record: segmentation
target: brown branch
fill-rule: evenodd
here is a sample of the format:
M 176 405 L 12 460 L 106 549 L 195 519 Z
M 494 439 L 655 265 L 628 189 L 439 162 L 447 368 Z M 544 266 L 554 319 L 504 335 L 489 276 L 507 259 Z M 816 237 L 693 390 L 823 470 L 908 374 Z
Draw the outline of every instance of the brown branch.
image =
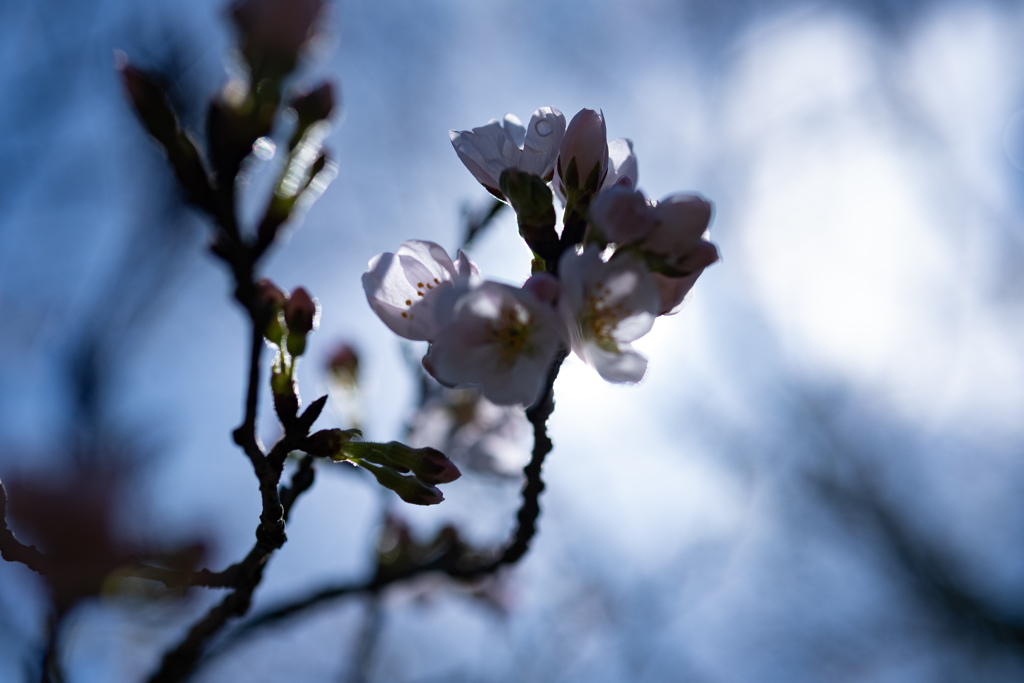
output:
M 234 441 L 247 453 L 257 478 L 262 500 L 262 508 L 254 546 L 243 560 L 218 573 L 208 572 L 194 573 L 187 577 L 195 584 L 216 587 L 230 587 L 233 591 L 193 626 L 181 641 L 164 655 L 160 667 L 150 680 L 154 683 L 183 680 L 192 673 L 209 640 L 221 630 L 231 618 L 242 616 L 248 611 L 253 593 L 261 581 L 264 567 L 272 554 L 286 543 L 286 516 L 298 497 L 313 484 L 312 473 L 308 466 L 300 468 L 290 487 L 278 489 L 286 458 L 308 434 L 310 428 L 324 406 L 326 396 L 313 402 L 302 415 L 285 423 L 285 434 L 268 453 L 264 453 L 256 438 L 256 417 L 259 395 L 259 372 L 266 319 L 257 301 L 252 272 L 251 247 L 242 244 L 246 256 L 230 263 L 237 279 L 236 298 L 249 314 L 251 325 L 249 370 L 243 423 L 233 432 Z M 167 578 L 168 574 L 157 571 L 155 577 Z
M 250 338 L 250 355 L 244 416 L 243 423 L 233 433 L 234 441 L 245 451 L 262 483 L 265 473 L 260 470 L 265 457 L 256 437 L 256 417 L 259 394 L 259 377 L 260 363 L 263 347 L 263 334 L 266 327 L 266 320 L 255 299 L 255 288 L 250 260 L 248 257 L 233 266 L 237 281 L 236 298 L 249 315 L 252 324 Z
M 299 496 L 313 485 L 315 476 L 315 471 L 313 467 L 314 457 L 310 455 L 306 455 L 301 459 L 298 467 L 292 476 L 290 485 L 281 487 L 280 497 L 284 512 L 286 522 L 293 504 Z
M 267 554 L 263 562 L 256 564 L 240 584 L 203 618 L 190 629 L 186 637 L 174 648 L 164 655 L 160 668 L 150 679 L 150 683 L 170 683 L 184 680 L 192 673 L 208 640 L 221 630 L 230 618 L 243 615 L 249 609 L 252 595 L 261 580 Z
M 261 476 L 261 490 L 264 496 L 264 510 L 256 533 L 257 540 L 245 559 L 218 574 L 210 573 L 205 576 L 218 582 L 201 585 L 230 586 L 233 590 L 188 631 L 186 637 L 164 655 L 160 668 L 150 679 L 150 683 L 166 683 L 183 680 L 192 673 L 203 654 L 209 640 L 214 636 L 232 619 L 243 615 L 248 611 L 253 594 L 261 581 L 266 564 L 274 552 L 286 542 L 285 518 L 299 496 L 313 484 L 312 457 L 307 455 L 303 458 L 289 485 L 278 489 L 282 469 L 276 469 L 272 487 L 266 486 Z M 299 440 L 298 436 L 286 434 L 270 452 L 291 451 L 289 444 Z M 264 467 L 272 458 L 268 456 L 264 461 Z
M 480 553 L 456 543 L 427 562 L 377 572 L 369 581 L 343 583 L 321 589 L 306 596 L 259 613 L 228 634 L 200 664 L 205 664 L 226 652 L 253 633 L 344 597 L 362 594 L 376 595 L 392 584 L 404 582 L 428 573 L 440 572 L 459 580 L 471 580 L 493 574 L 503 566 L 515 564 L 525 555 L 536 532 L 536 523 L 540 513 L 539 498 L 545 487 L 541 476 L 544 458 L 554 448 L 545 428 L 554 408 L 553 386 L 569 349 L 562 349 L 550 367 L 543 395 L 525 412 L 534 429 L 534 444 L 530 461 L 524 469 L 524 484 L 522 490 L 522 502 L 517 515 L 517 526 L 505 547 L 498 553 Z
M 511 541 L 497 558 L 490 562 L 464 568 L 454 568 L 445 572 L 454 578 L 472 578 L 492 573 L 502 566 L 516 563 L 525 555 L 536 532 L 536 523 L 540 513 L 539 498 L 545 487 L 542 477 L 542 468 L 546 455 L 554 448 L 546 429 L 547 422 L 554 409 L 553 387 L 563 363 L 568 354 L 568 349 L 562 348 L 549 369 L 544 391 L 539 399 L 526 411 L 526 415 L 533 427 L 534 441 L 530 462 L 524 467 L 524 482 L 521 494 L 522 502 L 517 514 L 517 526 Z

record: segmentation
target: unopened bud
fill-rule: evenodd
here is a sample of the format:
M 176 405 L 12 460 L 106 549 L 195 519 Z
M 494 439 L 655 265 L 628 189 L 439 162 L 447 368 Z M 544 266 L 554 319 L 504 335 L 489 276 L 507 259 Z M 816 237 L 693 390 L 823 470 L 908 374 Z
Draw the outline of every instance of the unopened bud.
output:
M 287 301 L 287 296 L 273 281 L 268 278 L 262 278 L 256 282 L 257 296 L 260 303 L 265 310 L 278 310 L 282 309 Z
M 283 312 L 288 332 L 287 345 L 289 353 L 293 356 L 300 356 L 305 352 L 306 335 L 315 328 L 317 321 L 317 304 L 303 287 L 297 287 L 291 294 L 284 306 Z
M 419 449 L 417 462 L 411 466 L 413 471 L 421 481 L 430 484 L 441 484 L 453 482 L 460 477 L 461 473 L 454 463 L 439 451 L 429 448 Z
M 393 468 L 399 471 L 412 473 L 427 484 L 437 484 L 448 483 L 459 478 L 461 474 L 457 467 L 440 451 L 429 447 L 414 448 L 396 441 L 385 443 L 351 443 L 346 446 L 346 451 L 358 459 Z
M 163 148 L 187 199 L 199 207 L 209 209 L 210 194 L 211 190 L 207 171 L 195 142 L 179 125 L 177 118 L 167 99 L 162 81 L 158 76 L 146 73 L 131 66 L 125 54 L 119 51 L 115 53 L 115 65 L 121 75 L 125 89 L 140 119 L 150 134 Z
M 302 441 L 302 450 L 311 455 L 321 457 L 331 457 L 340 453 L 345 445 L 349 443 L 353 438 L 357 438 L 361 435 L 359 430 L 326 429 L 318 431 Z
M 284 305 L 284 315 L 287 326 L 290 333 L 306 334 L 314 329 L 316 321 L 317 307 L 315 301 L 303 287 L 297 287 L 293 291 Z
M 405 502 L 418 505 L 431 505 L 441 503 L 444 499 L 442 492 L 435 486 L 427 484 L 414 477 L 400 474 L 392 468 L 381 466 L 363 466 L 370 471 L 381 485 L 395 492 Z
M 605 121 L 603 117 L 603 113 L 588 109 L 583 109 L 573 117 L 567 128 L 561 143 L 556 168 L 559 182 L 564 194 L 571 199 L 572 195 L 584 192 L 593 194 L 598 191 L 607 173 L 608 159 L 608 147 Z
M 347 386 L 354 386 L 358 383 L 359 361 L 359 356 L 353 347 L 346 343 L 341 343 L 330 356 L 327 363 L 327 368 L 334 378 L 340 383 Z
M 267 320 L 264 334 L 268 341 L 280 347 L 284 334 L 284 330 L 281 324 L 281 320 L 279 315 L 287 301 L 286 295 L 270 279 L 264 278 L 256 282 L 256 302 L 261 318 Z

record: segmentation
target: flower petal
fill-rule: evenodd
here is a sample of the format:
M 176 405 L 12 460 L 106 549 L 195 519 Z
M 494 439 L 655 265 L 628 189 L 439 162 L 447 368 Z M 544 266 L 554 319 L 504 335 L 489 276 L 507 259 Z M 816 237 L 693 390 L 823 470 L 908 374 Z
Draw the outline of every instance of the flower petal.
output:
M 694 247 L 707 229 L 712 217 L 713 205 L 701 195 L 679 193 L 663 198 L 652 210 L 660 225 L 646 240 L 645 247 L 655 253 L 663 254 L 672 258 L 677 258 Z
M 464 252 L 460 249 L 457 253 L 457 258 L 454 265 L 458 278 L 464 278 L 468 280 L 470 284 L 475 286 L 480 283 L 481 279 L 480 271 L 476 264 L 472 262 Z
M 495 282 L 484 282 L 479 287 L 464 293 L 454 305 L 449 322 L 438 331 L 423 362 L 425 368 L 442 384 L 459 387 L 478 386 L 487 399 L 499 405 L 528 404 L 535 400 L 542 387 L 547 370 L 556 353 L 562 339 L 554 309 L 540 301 L 531 292 Z
M 637 160 L 633 151 L 633 142 L 629 139 L 616 139 L 608 142 L 608 151 L 609 159 L 607 175 L 601 189 L 604 190 L 610 188 L 623 180 L 629 180 L 629 187 L 636 188 L 638 181 L 638 171 Z
M 661 303 L 659 309 L 658 316 L 673 314 L 682 303 L 686 296 L 692 288 L 702 271 L 702 270 L 681 278 L 674 278 L 658 274 L 653 275 L 658 290 Z
M 566 130 L 566 119 L 559 110 L 549 107 L 543 107 L 535 111 L 529 124 L 519 165 L 520 170 L 548 180 L 552 174 L 561 142 Z
M 647 358 L 628 345 L 621 346 L 617 352 L 610 352 L 594 344 L 588 343 L 585 347 L 586 362 L 594 367 L 604 380 L 615 383 L 635 383 L 640 381 L 645 375 L 648 363 Z
M 657 226 L 657 222 L 642 193 L 623 186 L 616 185 L 600 193 L 593 202 L 590 208 L 590 219 L 601 232 L 606 240 L 620 245 L 632 243 L 647 237 Z
M 658 315 L 667 315 L 675 312 L 682 303 L 684 299 L 706 267 L 717 261 L 719 257 L 717 248 L 709 242 L 702 239 L 694 250 L 676 266 L 681 270 L 690 272 L 685 277 L 671 277 L 659 274 L 652 274 L 659 293 L 660 303 Z
M 445 280 L 454 278 L 458 273 L 454 264 L 444 248 L 434 242 L 422 240 L 409 240 L 402 243 L 397 251 L 398 255 L 402 257 L 410 257 L 421 264 L 429 272 L 431 277 Z
M 589 249 L 580 254 L 570 250 L 561 259 L 559 265 L 563 288 L 560 308 L 570 327 L 573 351 L 589 364 L 593 365 L 604 378 L 618 382 L 638 381 L 646 367 L 646 359 L 633 351 L 629 343 L 650 330 L 661 302 L 654 280 L 644 265 L 631 256 L 622 254 L 605 263 L 598 250 Z
M 526 129 L 518 117 L 508 112 L 503 119 L 503 127 L 508 137 L 517 148 L 521 150 L 523 146 L 526 135 Z
M 395 334 L 410 340 L 425 340 L 430 338 L 434 331 L 434 314 L 424 299 L 417 296 L 417 289 L 408 281 L 397 254 L 385 253 L 373 258 L 369 264 L 369 270 L 362 277 L 362 281 L 369 305 L 378 316 Z
M 402 243 L 396 253 L 383 253 L 370 260 L 368 272 L 362 278 L 365 293 L 371 308 L 394 333 L 411 340 L 430 340 L 437 330 L 444 307 L 452 302 L 449 290 L 462 290 L 473 285 L 471 274 L 477 268 L 462 255 L 458 271 L 441 245 L 428 241 L 410 240 Z M 460 270 L 471 275 L 460 275 Z
M 475 128 L 471 131 L 450 131 L 450 138 L 457 154 L 476 179 L 487 188 L 500 194 L 499 180 L 502 170 L 518 165 L 521 153 L 520 148 L 510 136 L 519 134 L 516 126 L 517 120 L 511 122 L 506 118 L 504 124 L 495 119 L 484 126 Z
M 602 281 L 605 291 L 605 304 L 615 310 L 619 320 L 612 334 L 613 338 L 619 343 L 630 342 L 640 338 L 649 332 L 653 325 L 660 302 L 656 285 L 645 265 L 628 255 L 621 255 L 607 262 Z

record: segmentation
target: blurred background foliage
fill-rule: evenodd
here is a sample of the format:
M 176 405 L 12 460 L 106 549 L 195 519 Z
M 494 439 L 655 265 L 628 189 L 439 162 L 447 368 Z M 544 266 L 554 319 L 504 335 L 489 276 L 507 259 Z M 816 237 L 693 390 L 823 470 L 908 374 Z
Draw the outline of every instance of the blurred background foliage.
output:
M 538 106 L 603 108 L 611 137 L 631 137 L 639 159 L 641 187 L 656 198 L 678 190 L 700 191 L 717 203 L 712 232 L 724 259 L 703 275 L 690 303 L 637 345 L 652 358 L 648 377 L 637 387 L 608 386 L 582 364 L 568 362 L 558 382 L 540 532 L 530 556 L 500 580 L 472 590 L 429 577 L 377 596 L 337 601 L 225 647 L 196 680 L 505 681 L 1013 681 L 1024 677 L 1024 497 L 1023 271 L 1024 75 L 1021 71 L 1024 6 L 994 1 L 701 2 L 492 2 L 335 2 L 303 73 L 338 84 L 343 113 L 327 143 L 339 165 L 337 179 L 265 267 L 286 290 L 301 284 L 318 297 L 324 313 L 299 375 L 305 401 L 333 387 L 326 366 L 342 340 L 360 351 L 358 398 L 334 387 L 330 419 L 347 428 L 355 409 L 369 438 L 389 441 L 410 428 L 426 440 L 468 410 L 411 413 L 420 389 L 402 346 L 368 310 L 358 281 L 368 258 L 412 237 L 457 247 L 468 215 L 488 209 L 488 198 L 458 161 L 445 134 L 512 112 L 524 119 Z M 219 568 L 245 554 L 260 507 L 255 481 L 228 434 L 241 417 L 246 335 L 223 268 L 207 255 L 203 221 L 183 205 L 160 154 L 132 117 L 113 68 L 113 49 L 164 77 L 185 123 L 199 129 L 206 100 L 237 66 L 220 2 L 0 2 L 0 257 L 0 475 L 67 517 L 77 515 L 70 489 L 106 497 L 93 532 L 150 548 L 203 547 L 208 565 Z M 524 435 L 512 418 L 485 412 L 469 421 L 492 440 L 463 454 L 481 469 L 450 486 L 438 509 L 409 511 L 351 471 L 325 473 L 294 512 L 287 545 L 273 560 L 253 607 L 257 610 L 371 573 L 377 544 L 404 532 L 424 543 L 449 523 L 476 544 L 499 542 L 512 524 Z M 152 600 L 143 585 L 78 605 L 63 635 L 68 681 L 138 680 L 215 595 L 198 589 L 181 600 Z M 46 592 L 30 571 L 0 564 L 0 680 L 32 679 L 46 631 Z M 481 269 L 517 284 L 528 274 L 529 258 L 506 211 L 473 244 Z M 12 484 L 12 527 L 31 542 L 47 535 L 38 511 L 17 512 Z M 246 207 L 254 218 L 275 162 L 254 166 Z M 277 426 L 266 405 L 261 428 L 269 441 Z

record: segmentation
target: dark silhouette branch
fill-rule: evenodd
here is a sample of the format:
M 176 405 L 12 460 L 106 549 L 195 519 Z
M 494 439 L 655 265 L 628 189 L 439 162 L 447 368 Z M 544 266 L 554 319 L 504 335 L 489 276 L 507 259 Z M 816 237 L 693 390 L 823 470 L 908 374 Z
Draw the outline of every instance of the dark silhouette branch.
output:
M 534 429 L 534 442 L 530 462 L 525 466 L 521 505 L 517 514 L 517 525 L 508 543 L 498 552 L 484 553 L 457 542 L 451 543 L 425 562 L 393 568 L 380 567 L 370 581 L 342 583 L 317 590 L 303 597 L 260 612 L 228 634 L 200 664 L 205 664 L 225 653 L 257 632 L 323 606 L 337 599 L 363 594 L 376 595 L 391 585 L 404 582 L 429 573 L 444 573 L 456 580 L 472 580 L 495 574 L 501 567 L 515 564 L 525 555 L 536 532 L 536 525 L 540 512 L 539 498 L 545 487 L 542 477 L 543 462 L 554 446 L 547 433 L 547 422 L 554 409 L 553 386 L 569 350 L 562 348 L 549 370 L 544 391 L 535 403 L 525 412 Z M 299 477 L 307 456 L 296 473 Z
M 233 237 L 229 248 L 213 250 L 230 266 L 236 280 L 236 299 L 249 315 L 251 325 L 249 364 L 243 423 L 233 431 L 234 440 L 248 456 L 258 481 L 262 500 L 262 510 L 256 532 L 256 542 L 244 559 L 219 573 L 195 573 L 187 577 L 197 585 L 231 588 L 231 592 L 192 627 L 184 638 L 163 656 L 159 670 L 149 679 L 154 683 L 183 680 L 191 674 L 209 640 L 221 630 L 230 619 L 244 615 L 248 611 L 252 596 L 262 579 L 264 567 L 272 554 L 286 543 L 285 518 L 299 496 L 313 484 L 311 469 L 300 467 L 297 478 L 289 487 L 278 489 L 287 457 L 308 434 L 324 405 L 326 397 L 314 401 L 301 416 L 282 419 L 285 433 L 268 453 L 264 453 L 256 437 L 256 416 L 259 398 L 259 374 L 264 334 L 267 324 L 266 313 L 258 300 L 254 274 L 254 248 L 238 235 L 236 225 L 222 225 L 223 233 Z
M 248 611 L 253 594 L 262 580 L 264 568 L 273 553 L 285 543 L 285 518 L 299 496 L 313 484 L 312 457 L 307 455 L 302 460 L 289 485 L 278 489 L 283 463 L 272 471 L 266 466 L 271 457 L 264 458 L 259 484 L 264 495 L 264 509 L 256 532 L 257 540 L 247 556 L 241 561 L 219 573 L 192 573 L 192 578 L 202 577 L 206 582 L 198 585 L 231 588 L 231 592 L 192 627 L 183 639 L 163 657 L 159 670 L 150 678 L 151 683 L 166 683 L 184 680 L 193 672 L 203 653 L 209 640 L 225 627 L 230 619 L 242 616 Z M 298 441 L 300 436 L 286 434 L 270 452 L 291 451 L 289 444 Z
M 12 530 L 7 525 L 7 493 L 1 481 L 0 483 L 0 555 L 5 561 L 20 563 L 37 573 L 43 575 L 47 574 L 52 561 L 32 545 L 26 545 L 17 540 Z

